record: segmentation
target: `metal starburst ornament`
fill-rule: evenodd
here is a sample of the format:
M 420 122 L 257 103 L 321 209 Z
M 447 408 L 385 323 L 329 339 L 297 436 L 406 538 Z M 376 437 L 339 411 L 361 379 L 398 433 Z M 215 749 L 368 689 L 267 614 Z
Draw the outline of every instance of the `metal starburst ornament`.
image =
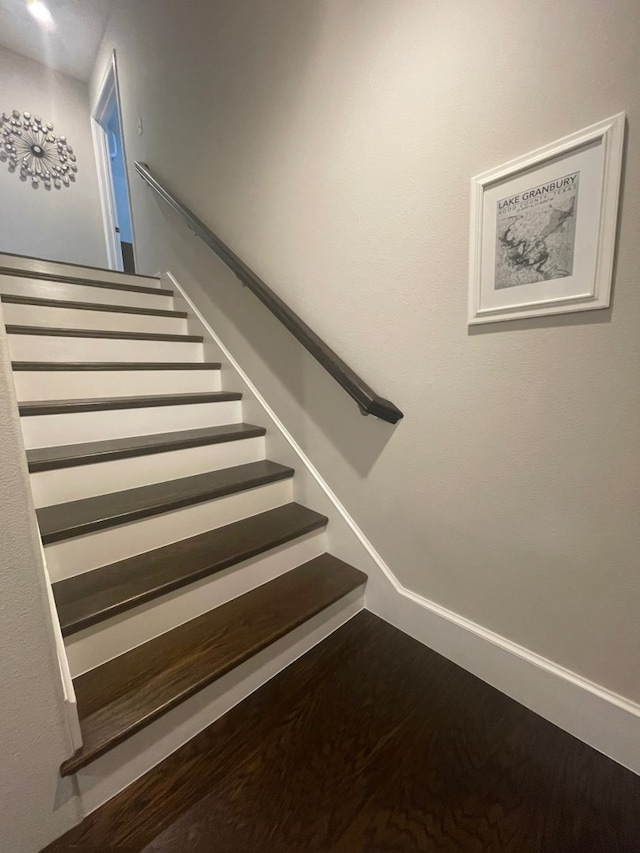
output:
M 0 160 L 8 162 L 11 173 L 19 170 L 21 179 L 29 181 L 35 189 L 41 184 L 47 189 L 69 186 L 71 181 L 75 181 L 75 174 L 77 170 L 76 157 L 65 136 L 57 136 L 53 131 L 53 124 L 44 121 L 38 116 L 33 116 L 28 112 L 21 113 L 14 109 L 11 114 L 3 113 L 0 122 L 1 137 L 0 144 Z

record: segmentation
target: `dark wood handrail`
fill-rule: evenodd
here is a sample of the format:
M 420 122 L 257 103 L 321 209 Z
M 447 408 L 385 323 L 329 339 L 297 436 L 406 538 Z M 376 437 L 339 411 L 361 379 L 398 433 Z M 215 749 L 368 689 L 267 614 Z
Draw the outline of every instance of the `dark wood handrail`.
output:
M 170 206 L 187 225 L 231 270 L 237 277 L 286 327 L 356 402 L 363 414 L 370 414 L 394 424 L 404 416 L 394 404 L 378 395 L 264 282 L 221 240 L 192 212 L 169 192 L 152 173 L 145 163 L 135 162 L 136 170 L 145 182 Z

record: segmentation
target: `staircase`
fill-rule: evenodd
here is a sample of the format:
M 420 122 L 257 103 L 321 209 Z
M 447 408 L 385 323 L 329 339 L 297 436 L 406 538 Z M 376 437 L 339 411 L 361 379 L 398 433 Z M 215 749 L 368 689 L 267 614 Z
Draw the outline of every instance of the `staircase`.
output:
M 0 273 L 0 291 L 36 513 L 77 703 L 82 744 L 61 767 L 62 776 L 74 775 L 88 812 L 174 750 L 362 609 L 365 575 L 325 551 L 327 518 L 295 501 L 294 469 L 265 458 L 265 428 L 243 422 L 241 394 L 221 387 L 221 363 L 204 361 L 204 337 L 188 333 L 188 312 L 175 310 L 174 295 L 156 279 L 49 262 L 36 263 L 4 256 Z

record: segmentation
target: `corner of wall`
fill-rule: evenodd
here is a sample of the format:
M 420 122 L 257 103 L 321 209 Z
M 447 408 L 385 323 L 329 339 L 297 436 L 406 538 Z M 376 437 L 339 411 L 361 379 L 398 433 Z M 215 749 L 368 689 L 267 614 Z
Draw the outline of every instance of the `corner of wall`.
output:
M 75 750 L 79 734 L 72 684 L 64 678 L 65 655 L 61 635 L 57 643 L 57 617 L 53 617 L 51 599 L 31 492 L 2 310 L 0 303 L 0 428 L 2 432 L 0 447 L 0 551 L 3 557 L 3 568 L 0 574 L 0 595 L 3 607 L 0 670 L 3 700 L 0 704 L 0 788 L 4 792 L 0 802 L 0 821 L 3 849 L 34 853 L 59 836 L 81 819 L 80 802 L 72 782 L 60 778 L 60 763 Z
M 193 330 L 203 334 L 212 357 L 222 358 L 235 386 L 243 391 L 247 416 L 257 422 L 269 421 L 267 452 L 271 457 L 296 469 L 295 498 L 312 506 L 329 517 L 328 540 L 332 553 L 359 568 L 368 575 L 366 606 L 369 610 L 494 687 L 634 772 L 640 773 L 640 706 L 405 588 L 360 528 L 315 466 L 220 339 L 174 276 L 169 271 L 162 276 L 189 313 Z

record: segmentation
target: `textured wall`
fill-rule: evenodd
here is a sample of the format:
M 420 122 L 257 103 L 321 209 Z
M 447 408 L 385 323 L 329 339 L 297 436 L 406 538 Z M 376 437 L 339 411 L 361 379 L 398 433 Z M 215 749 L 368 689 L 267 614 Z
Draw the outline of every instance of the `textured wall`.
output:
M 168 0 L 122 3 L 107 32 L 93 82 L 94 88 L 114 44 L 118 49 L 128 157 L 144 160 L 372 385 L 403 408 L 407 417 L 395 428 L 360 416 L 351 401 L 144 187 L 134 178 L 134 216 L 140 259 L 147 273 L 169 267 L 197 297 L 201 308 L 403 583 L 411 589 L 631 699 L 640 700 L 639 637 L 640 463 L 640 305 L 638 235 L 640 231 L 640 51 L 640 15 L 636 0 L 589 0 L 485 0 L 246 0 L 190 3 L 188 11 Z M 612 310 L 466 329 L 469 177 L 621 110 L 628 113 L 629 131 Z
M 79 815 L 71 781 L 59 778 L 59 766 L 72 750 L 67 734 L 62 692 L 44 583 L 39 544 L 5 336 L 1 333 L 0 341 L 0 648 L 0 850 L 7 853 L 35 853 L 75 823 Z M 0 325 L 4 321 L 0 305 Z
M 106 267 L 106 251 L 91 131 L 88 89 L 86 85 L 0 46 L 0 112 L 27 111 L 53 123 L 56 132 L 67 137 L 77 156 L 77 180 L 68 188 L 46 190 L 41 186 L 35 189 L 20 180 L 19 173 L 9 174 L 7 163 L 0 162 L 0 196 L 2 207 L 0 222 L 0 251 L 62 261 L 67 261 Z

